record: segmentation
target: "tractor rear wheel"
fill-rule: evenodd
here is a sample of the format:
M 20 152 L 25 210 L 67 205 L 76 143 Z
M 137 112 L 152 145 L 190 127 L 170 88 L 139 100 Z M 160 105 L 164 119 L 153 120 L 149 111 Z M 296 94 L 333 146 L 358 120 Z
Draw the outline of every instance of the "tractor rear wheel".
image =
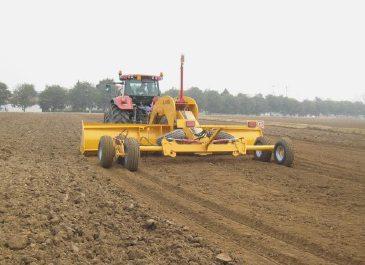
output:
M 112 102 L 111 103 L 111 104 L 107 111 L 104 115 L 104 123 L 131 123 L 131 121 L 129 117 L 129 113 L 120 109 Z
M 274 151 L 274 158 L 276 163 L 282 165 L 284 165 L 290 167 L 293 165 L 294 159 L 294 147 L 291 140 L 287 137 L 283 137 L 275 144 Z
M 126 138 L 124 141 L 124 150 L 125 154 L 123 162 L 125 168 L 126 168 L 130 171 L 137 171 L 140 155 L 140 149 L 138 141 L 134 138 Z
M 170 132 L 158 138 L 157 139 L 157 144 L 161 146 L 162 145 L 162 141 L 164 138 L 179 139 L 186 139 L 186 136 L 183 130 L 181 129 L 177 129 L 175 130 Z
M 105 168 L 110 168 L 112 165 L 115 155 L 115 150 L 112 137 L 108 136 L 104 135 L 106 136 L 102 136 L 99 141 L 98 152 L 98 158 L 101 166 Z
M 254 152 L 254 159 L 259 161 L 266 162 L 270 162 L 272 154 L 272 151 L 261 151 L 257 150 L 255 151 Z M 257 138 L 254 145 L 270 145 L 272 144 L 270 140 L 267 137 L 261 136 Z

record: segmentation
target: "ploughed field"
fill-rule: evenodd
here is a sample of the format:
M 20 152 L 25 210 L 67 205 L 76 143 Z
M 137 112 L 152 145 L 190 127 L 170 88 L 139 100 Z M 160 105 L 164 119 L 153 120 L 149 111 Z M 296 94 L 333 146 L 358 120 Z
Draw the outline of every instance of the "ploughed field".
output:
M 77 114 L 0 113 L 0 264 L 24 263 L 45 264 L 85 263 L 154 264 L 220 264 L 224 262 L 216 257 L 223 252 L 230 256 L 232 264 L 363 264 L 365 260 L 364 230 L 365 210 L 365 144 L 364 121 L 344 119 L 303 120 L 266 118 L 265 135 L 275 140 L 282 135 L 291 137 L 295 146 L 296 156 L 293 168 L 255 161 L 251 157 L 213 156 L 179 156 L 175 158 L 156 156 L 142 156 L 138 172 L 132 173 L 117 164 L 110 169 L 100 168 L 96 157 L 84 157 L 78 152 L 81 130 L 81 120 L 95 121 L 102 120 L 102 115 Z M 242 116 L 205 116 L 202 123 L 239 123 L 244 120 Z

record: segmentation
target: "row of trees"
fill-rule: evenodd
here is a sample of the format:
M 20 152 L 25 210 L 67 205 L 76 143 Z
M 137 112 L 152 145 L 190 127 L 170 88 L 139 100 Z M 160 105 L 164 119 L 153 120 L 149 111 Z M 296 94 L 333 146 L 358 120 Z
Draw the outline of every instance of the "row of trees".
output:
M 37 93 L 33 84 L 22 84 L 16 87 L 13 93 L 11 93 L 6 84 L 0 82 L 0 107 L 7 104 L 11 104 L 12 106 L 21 108 L 24 112 L 29 107 L 38 104 L 43 112 L 65 111 L 65 110 L 81 112 L 92 111 L 101 111 L 105 109 L 111 97 L 110 92 L 106 86 L 107 83 L 110 83 L 114 80 L 108 79 L 102 80 L 95 86 L 88 82 L 77 82 L 70 90 L 58 85 L 54 85 L 46 86 L 42 92 Z
M 192 87 L 185 92 L 185 95 L 192 97 L 197 101 L 200 111 L 204 111 L 208 113 L 237 114 L 246 114 L 251 115 L 270 114 L 293 115 L 303 116 L 312 115 L 310 116 L 329 115 L 341 115 L 354 116 L 365 115 L 365 102 L 336 101 L 330 100 L 321 100 L 319 97 L 314 100 L 309 100 L 299 101 L 295 99 L 282 96 L 268 95 L 264 97 L 261 93 L 251 97 L 246 94 L 240 93 L 235 96 L 229 93 L 229 92 L 226 88 L 222 93 L 212 90 L 202 90 L 196 87 Z M 174 97 L 178 95 L 178 89 L 172 88 L 164 93 Z
M 222 93 L 212 90 L 202 90 L 196 87 L 192 87 L 185 92 L 186 95 L 191 97 L 196 100 L 201 111 L 209 113 L 236 114 L 251 114 L 255 115 L 266 114 L 297 115 L 302 116 L 311 115 L 315 116 L 324 115 L 341 115 L 354 116 L 365 115 L 365 104 L 361 102 L 322 100 L 320 99 L 299 101 L 295 99 L 282 96 L 269 95 L 265 96 L 258 94 L 251 97 L 246 94 L 240 93 L 234 97 L 226 88 Z M 108 103 L 112 96 L 106 85 L 107 83 L 111 83 L 112 79 L 103 79 L 95 86 L 88 82 L 77 82 L 71 89 L 67 89 L 58 85 L 47 86 L 42 92 L 37 93 L 32 84 L 25 84 L 19 85 L 12 94 L 6 85 L 0 82 L 0 106 L 11 103 L 14 106 L 20 107 L 24 112 L 27 107 L 38 104 L 43 112 L 66 111 L 75 111 L 79 112 L 94 111 L 103 111 L 108 105 Z M 163 93 L 175 97 L 178 95 L 178 89 L 173 88 Z

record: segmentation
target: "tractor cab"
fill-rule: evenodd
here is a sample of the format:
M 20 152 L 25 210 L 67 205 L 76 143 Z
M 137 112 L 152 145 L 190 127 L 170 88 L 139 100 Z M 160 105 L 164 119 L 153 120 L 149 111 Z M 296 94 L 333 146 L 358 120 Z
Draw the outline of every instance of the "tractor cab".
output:
M 130 96 L 147 96 L 151 97 L 160 96 L 161 93 L 159 87 L 159 81 L 162 80 L 163 76 L 161 72 L 160 76 L 144 75 L 135 74 L 133 75 L 122 75 L 120 71 L 119 76 L 119 78 L 122 82 L 123 87 L 124 85 L 124 94 Z
M 137 74 L 123 75 L 121 71 L 119 71 L 119 76 L 120 82 L 114 82 L 116 89 L 111 104 L 104 116 L 104 122 L 113 123 L 147 123 L 149 115 L 151 111 L 153 103 L 161 94 L 159 87 L 159 82 L 164 77 L 161 72 L 159 76 L 151 75 L 145 75 Z

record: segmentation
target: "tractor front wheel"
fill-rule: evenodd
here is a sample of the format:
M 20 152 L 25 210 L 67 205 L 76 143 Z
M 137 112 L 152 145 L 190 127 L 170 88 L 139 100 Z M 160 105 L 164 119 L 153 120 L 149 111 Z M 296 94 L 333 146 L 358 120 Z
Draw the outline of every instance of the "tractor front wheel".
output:
M 98 152 L 98 158 L 101 166 L 105 168 L 110 168 L 112 165 L 115 155 L 115 150 L 112 137 L 104 135 L 104 136 L 101 137 L 99 141 Z
M 270 162 L 272 154 L 272 152 L 270 151 L 263 151 L 258 150 L 254 151 L 254 159 L 259 161 L 266 162 Z M 271 142 L 267 137 L 261 136 L 257 138 L 255 142 L 255 145 L 271 145 Z
M 274 158 L 276 163 L 282 165 L 284 165 L 290 167 L 293 165 L 294 159 L 294 148 L 292 142 L 289 138 L 285 137 L 283 137 L 275 144 L 274 151 Z
M 138 141 L 134 138 L 126 138 L 124 141 L 124 149 L 125 155 L 123 161 L 124 167 L 133 172 L 133 171 L 137 171 L 140 155 L 140 149 Z

